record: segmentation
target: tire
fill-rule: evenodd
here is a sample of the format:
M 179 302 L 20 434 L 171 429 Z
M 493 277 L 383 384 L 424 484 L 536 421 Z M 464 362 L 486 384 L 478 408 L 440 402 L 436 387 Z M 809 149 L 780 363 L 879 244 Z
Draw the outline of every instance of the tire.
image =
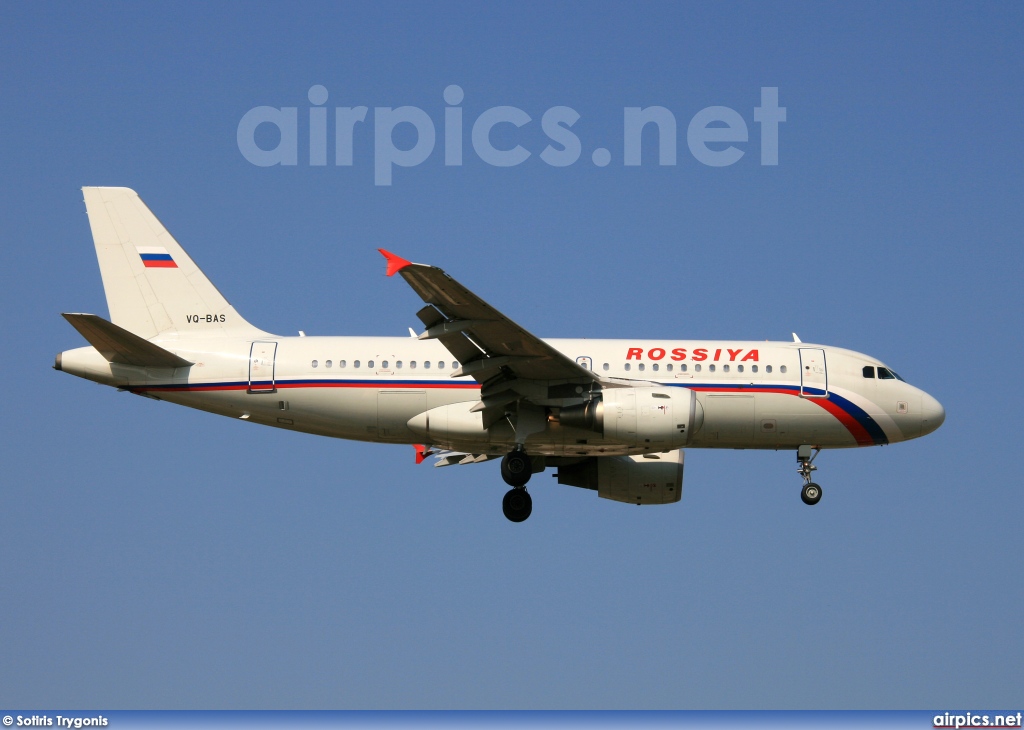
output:
M 801 492 L 801 498 L 804 503 L 808 505 L 815 505 L 820 501 L 822 494 L 822 488 L 817 484 L 812 482 L 805 485 L 804 486 Z
M 502 509 L 505 516 L 509 521 L 517 523 L 525 521 L 532 514 L 532 498 L 526 490 L 521 488 L 513 488 L 506 493 L 503 499 Z
M 523 451 L 518 450 L 509 453 L 501 460 L 501 475 L 506 484 L 513 487 L 520 487 L 525 486 L 532 476 L 532 463 L 529 456 Z

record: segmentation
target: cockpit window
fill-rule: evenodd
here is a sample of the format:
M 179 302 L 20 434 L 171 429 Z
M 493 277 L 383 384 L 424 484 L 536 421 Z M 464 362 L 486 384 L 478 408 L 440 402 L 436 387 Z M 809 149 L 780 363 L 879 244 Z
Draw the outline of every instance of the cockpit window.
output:
M 886 368 L 882 367 L 878 367 L 877 370 L 879 379 L 894 379 L 894 376 L 892 372 Z
M 875 378 L 875 370 L 874 366 L 864 366 L 862 371 L 864 378 Z
M 898 380 L 902 382 L 906 382 L 899 374 L 894 371 L 890 370 L 890 373 Z

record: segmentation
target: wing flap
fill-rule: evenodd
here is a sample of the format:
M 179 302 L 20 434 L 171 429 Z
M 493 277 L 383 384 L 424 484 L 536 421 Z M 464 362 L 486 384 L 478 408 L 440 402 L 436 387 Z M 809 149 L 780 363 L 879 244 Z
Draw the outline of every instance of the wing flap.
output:
M 485 454 L 477 454 L 462 452 L 445 451 L 439 454 L 437 460 L 434 464 L 434 467 L 442 467 L 454 465 L 463 465 L 482 462 L 497 458 L 497 455 Z
M 416 316 L 422 321 L 425 327 L 431 328 L 445 321 L 444 316 L 434 307 L 428 304 L 417 312 Z

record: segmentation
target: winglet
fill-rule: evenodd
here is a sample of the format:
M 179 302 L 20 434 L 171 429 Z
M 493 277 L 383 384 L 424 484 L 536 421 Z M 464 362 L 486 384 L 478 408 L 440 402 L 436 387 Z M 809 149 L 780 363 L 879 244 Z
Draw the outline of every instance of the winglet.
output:
M 411 262 L 384 249 L 381 248 L 377 250 L 387 259 L 387 265 L 386 276 L 390 277 L 405 267 L 411 265 Z
M 425 445 L 419 444 L 413 444 L 416 452 L 416 464 L 422 463 L 426 457 L 433 455 L 435 453 L 430 448 Z

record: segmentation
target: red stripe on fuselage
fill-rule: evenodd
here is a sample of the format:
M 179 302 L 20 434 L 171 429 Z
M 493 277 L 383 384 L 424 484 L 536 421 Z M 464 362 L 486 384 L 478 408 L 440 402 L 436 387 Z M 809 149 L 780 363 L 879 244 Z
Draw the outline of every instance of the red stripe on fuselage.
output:
M 860 446 L 868 446 L 875 445 L 875 441 L 861 424 L 849 413 L 833 402 L 825 398 L 806 398 L 831 414 L 845 426 Z
M 390 384 L 386 382 L 360 383 L 302 382 L 279 381 L 275 383 L 268 381 L 257 381 L 253 384 L 258 388 L 294 389 L 305 388 L 343 388 L 408 389 L 443 388 L 466 389 L 479 389 L 479 383 L 458 383 L 448 384 L 426 383 L 421 384 L 405 382 Z M 204 392 L 246 390 L 250 388 L 249 383 L 234 383 L 236 384 L 188 385 L 178 386 L 170 385 L 129 387 L 133 392 Z

